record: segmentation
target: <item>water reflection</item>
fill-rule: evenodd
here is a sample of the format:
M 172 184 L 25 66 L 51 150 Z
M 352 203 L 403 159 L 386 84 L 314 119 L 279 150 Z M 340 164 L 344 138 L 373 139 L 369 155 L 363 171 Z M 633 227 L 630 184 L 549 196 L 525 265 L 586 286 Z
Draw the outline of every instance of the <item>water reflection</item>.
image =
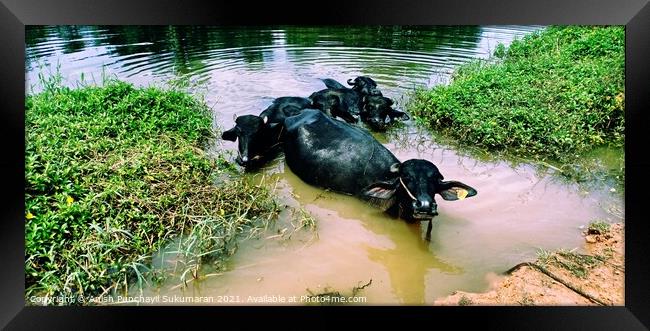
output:
M 241 58 L 249 63 L 262 62 L 264 58 L 261 51 L 247 48 L 276 44 L 275 40 L 282 40 L 281 44 L 292 47 L 301 46 L 289 52 L 298 56 L 308 51 L 304 48 L 327 46 L 341 46 L 355 48 L 367 47 L 407 51 L 434 52 L 444 44 L 449 48 L 459 48 L 466 49 L 476 46 L 483 28 L 476 26 L 372 26 L 300 27 L 292 26 L 275 28 L 271 27 L 227 27 L 193 26 L 26 26 L 26 43 L 28 51 L 32 50 L 46 39 L 63 41 L 57 45 L 65 49 L 64 54 L 80 51 L 85 47 L 98 46 L 111 46 L 105 51 L 112 56 L 125 56 L 141 53 L 149 53 L 153 55 L 172 53 L 172 57 L 178 60 L 175 69 L 179 72 L 188 72 L 188 63 L 207 59 L 211 55 L 208 51 L 216 49 L 242 48 Z M 30 59 L 46 56 L 52 53 L 32 53 Z M 152 57 L 151 61 L 157 61 L 159 57 Z
M 259 70 L 269 66 L 276 70 L 279 64 L 274 62 L 280 59 L 285 61 L 284 68 L 290 63 L 306 66 L 319 67 L 331 65 L 350 67 L 344 71 L 378 76 L 380 81 L 392 77 L 414 76 L 422 79 L 436 67 L 448 68 L 468 59 L 476 57 L 476 53 L 486 53 L 486 49 L 476 49 L 483 36 L 490 28 L 475 26 L 408 26 L 264 27 L 159 26 L 27 26 L 26 31 L 26 66 L 29 74 L 35 61 L 55 62 L 62 61 L 62 70 L 66 73 L 69 59 L 57 56 L 81 52 L 86 53 L 75 58 L 75 69 L 85 65 L 86 74 L 99 71 L 102 65 L 107 65 L 125 77 L 153 74 L 158 75 L 173 75 L 204 74 L 211 69 L 227 68 L 236 62 L 245 66 L 249 70 Z M 273 55 L 278 46 L 286 51 L 286 57 L 279 58 Z M 392 60 L 386 63 L 387 53 Z M 507 42 L 509 36 L 502 41 Z
M 388 274 L 389 283 L 395 295 L 402 303 L 411 304 L 418 304 L 425 303 L 426 288 L 429 283 L 426 278 L 430 276 L 434 277 L 440 274 L 459 275 L 463 273 L 463 269 L 438 257 L 435 252 L 430 246 L 430 242 L 425 240 L 423 233 L 426 229 L 427 222 L 409 224 L 399 219 L 395 219 L 353 197 L 325 191 L 306 184 L 293 174 L 289 169 L 285 168 L 284 172 L 274 175 L 285 181 L 292 190 L 294 197 L 299 200 L 301 205 L 312 206 L 317 206 L 319 210 L 331 210 L 337 213 L 327 213 L 328 222 L 350 220 L 359 221 L 368 232 L 362 237 L 356 238 L 366 252 L 368 261 L 363 263 L 379 263 Z M 433 240 L 439 239 L 435 234 Z M 343 251 L 348 249 L 343 247 Z
M 450 274 L 462 274 L 462 269 L 439 258 L 429 249 L 429 242 L 422 239 L 420 225 L 408 224 L 400 220 L 395 220 L 382 226 L 372 227 L 372 231 L 379 235 L 385 235 L 396 245 L 392 248 L 385 249 L 366 246 L 369 255 L 369 259 L 384 265 L 389 274 L 392 288 L 397 296 L 401 299 L 403 303 L 412 304 L 425 303 L 425 289 L 428 282 L 426 278 L 434 271 Z

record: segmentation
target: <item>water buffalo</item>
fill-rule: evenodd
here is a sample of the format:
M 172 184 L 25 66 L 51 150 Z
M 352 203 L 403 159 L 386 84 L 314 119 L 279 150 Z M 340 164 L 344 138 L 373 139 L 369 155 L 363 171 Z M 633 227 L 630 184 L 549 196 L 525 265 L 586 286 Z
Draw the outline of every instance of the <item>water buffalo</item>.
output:
M 349 123 L 357 123 L 359 115 L 363 106 L 362 101 L 362 97 L 356 92 L 348 88 L 336 89 L 332 89 L 328 88 L 314 93 L 309 96 L 312 101 L 312 107 L 320 110 L 334 118 L 339 117 Z
M 300 97 L 280 97 L 275 99 L 271 105 L 260 114 L 260 117 L 268 116 L 270 123 L 278 123 L 283 124 L 284 118 L 298 114 L 302 110 L 311 107 L 311 100 L 306 98 Z
M 222 133 L 222 139 L 230 141 L 238 141 L 238 155 L 235 161 L 242 166 L 250 168 L 258 167 L 274 157 L 281 151 L 280 145 L 282 136 L 282 126 L 283 122 L 286 117 L 295 115 L 311 105 L 311 100 L 299 97 L 281 97 L 274 100 L 272 104 L 258 116 L 254 115 L 246 115 L 235 118 L 236 125 L 232 128 Z
M 322 110 L 332 117 L 341 117 L 349 123 L 356 123 L 357 119 L 352 115 L 357 115 L 357 110 L 361 121 L 365 123 L 374 131 L 384 131 L 396 118 L 411 119 L 406 113 L 391 108 L 393 101 L 389 98 L 383 97 L 381 92 L 377 88 L 376 82 L 370 78 L 365 76 L 361 76 L 352 80 L 348 80 L 348 84 L 352 85 L 352 88 L 347 88 L 337 81 L 329 78 L 321 79 L 328 89 L 314 93 L 310 98 L 317 99 L 313 107 Z M 351 91 L 356 92 L 357 96 L 353 97 L 347 96 Z M 342 92 L 346 94 L 345 100 L 339 97 Z
M 381 91 L 377 87 L 377 83 L 369 77 L 365 76 L 360 76 L 352 80 L 351 78 L 346 82 L 353 87 L 351 89 L 355 91 L 363 96 L 382 96 Z M 326 79 L 321 79 L 328 89 L 349 89 L 337 81 L 329 78 L 324 78 Z
M 379 207 L 391 214 L 412 222 L 419 220 L 430 220 L 426 237 L 430 239 L 431 223 L 434 216 L 438 214 L 434 195 L 439 194 L 444 200 L 457 200 L 476 195 L 477 191 L 468 185 L 455 181 L 443 181 L 443 177 L 436 166 L 427 160 L 413 159 L 401 162 L 369 133 L 362 129 L 331 118 L 319 111 L 307 109 L 298 115 L 286 118 L 284 122 L 285 127 L 284 150 L 286 163 L 293 172 L 306 183 L 350 195 L 354 195 Z
M 369 77 L 365 76 L 360 76 L 353 80 L 349 79 L 347 83 L 352 86 L 352 89 L 361 94 L 365 96 L 382 96 L 382 94 L 377 88 L 376 82 Z
M 313 102 L 312 106 L 335 118 L 339 117 L 350 123 L 358 123 L 358 117 L 362 112 L 365 105 L 364 98 L 368 96 L 382 96 L 381 92 L 377 88 L 377 83 L 369 77 L 361 76 L 352 80 L 348 80 L 348 84 L 353 88 L 348 88 L 337 81 L 329 78 L 321 79 L 328 88 L 314 93 L 309 97 Z
M 368 96 L 363 98 L 363 108 L 360 114 L 361 120 L 368 125 L 375 131 L 384 131 L 396 118 L 411 119 L 406 113 L 392 108 L 393 102 L 391 99 L 381 96 Z

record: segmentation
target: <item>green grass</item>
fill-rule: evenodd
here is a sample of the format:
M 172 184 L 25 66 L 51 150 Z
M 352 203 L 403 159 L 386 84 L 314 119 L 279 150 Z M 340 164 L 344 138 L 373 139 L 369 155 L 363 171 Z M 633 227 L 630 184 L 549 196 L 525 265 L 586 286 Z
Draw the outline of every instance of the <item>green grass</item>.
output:
M 588 276 L 589 270 L 603 263 L 603 259 L 607 257 L 603 257 L 580 254 L 570 251 L 564 249 L 560 249 L 552 252 L 540 249 L 537 255 L 537 262 L 540 266 L 545 267 L 554 266 L 565 269 L 575 276 L 584 279 Z
M 191 249 L 200 262 L 223 260 L 233 252 L 233 243 L 237 236 L 275 217 L 279 209 L 269 189 L 255 185 L 240 177 L 228 179 L 235 167 L 222 157 L 210 158 L 202 150 L 214 137 L 211 113 L 203 102 L 175 88 L 137 88 L 121 81 L 107 80 L 102 87 L 85 86 L 75 89 L 62 87 L 60 76 L 43 79 L 44 91 L 26 98 L 25 244 L 26 297 L 85 296 L 107 295 L 125 290 L 135 281 L 143 280 L 152 255 L 165 243 L 184 234 L 194 238 L 196 247 Z M 228 178 L 218 187 L 212 183 L 218 178 Z
M 548 265 L 551 260 L 553 256 L 553 252 L 542 249 L 539 249 L 537 253 L 537 261 L 540 265 L 544 266 Z
M 458 68 L 449 84 L 416 91 L 408 106 L 416 121 L 458 141 L 463 145 L 472 146 L 497 155 L 509 155 L 541 162 L 549 162 L 568 165 L 560 168 L 564 174 L 574 177 L 585 172 L 570 165 L 583 155 L 603 145 L 621 149 L 619 159 L 623 159 L 622 147 L 624 143 L 624 98 L 625 33 L 623 27 L 570 26 L 566 27 L 551 27 L 513 42 L 508 49 L 502 46 L 497 47 L 491 59 L 474 61 Z M 624 165 L 621 161 L 619 166 L 608 173 L 622 183 L 624 180 Z
M 600 265 L 603 261 L 594 256 L 587 255 L 577 254 L 571 251 L 564 250 L 560 250 L 556 253 L 562 259 L 556 258 L 555 264 L 566 269 L 570 272 L 577 277 L 584 279 L 588 276 L 590 270 L 596 266 Z
M 609 232 L 610 228 L 610 224 L 603 221 L 594 221 L 589 224 L 588 229 L 588 234 L 606 234 Z

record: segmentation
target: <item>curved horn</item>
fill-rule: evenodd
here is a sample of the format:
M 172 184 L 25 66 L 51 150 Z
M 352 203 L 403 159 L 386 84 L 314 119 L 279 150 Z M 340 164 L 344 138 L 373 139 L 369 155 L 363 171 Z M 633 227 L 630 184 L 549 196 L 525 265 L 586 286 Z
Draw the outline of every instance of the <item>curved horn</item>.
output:
M 351 79 L 348 79 L 347 82 L 349 85 L 354 85 L 357 83 Z
M 233 121 L 236 121 L 237 117 L 237 114 L 233 114 Z

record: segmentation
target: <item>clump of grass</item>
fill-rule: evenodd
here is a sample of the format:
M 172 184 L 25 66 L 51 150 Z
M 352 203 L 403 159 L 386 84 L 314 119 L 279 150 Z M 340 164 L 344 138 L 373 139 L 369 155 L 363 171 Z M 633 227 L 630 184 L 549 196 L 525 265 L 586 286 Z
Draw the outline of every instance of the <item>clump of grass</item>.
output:
M 317 227 L 317 223 L 315 218 L 306 210 L 302 207 L 301 207 L 293 211 L 294 213 L 291 223 L 294 229 L 293 232 L 298 231 L 304 229 L 308 230 L 309 232 L 316 233 Z M 296 218 L 296 213 L 298 214 Z
M 548 265 L 551 260 L 553 256 L 553 252 L 542 249 L 539 249 L 537 253 L 537 261 L 540 265 L 544 266 Z
M 542 250 L 538 252 L 537 264 L 542 267 L 554 266 L 562 268 L 570 272 L 577 277 L 582 278 L 586 278 L 590 269 L 604 262 L 603 259 L 596 256 L 587 255 L 574 253 L 574 252 L 561 249 L 560 250 L 553 252 Z
M 232 200 L 230 205 L 225 201 L 220 201 L 213 205 L 205 205 L 203 215 L 197 215 L 189 218 L 189 224 L 184 225 L 190 229 L 189 233 L 180 241 L 176 251 L 170 251 L 165 254 L 180 254 L 181 258 L 179 260 L 183 265 L 183 271 L 180 276 L 180 280 L 186 284 L 188 280 L 199 279 L 201 269 L 206 266 L 210 270 L 220 271 L 226 269 L 225 260 L 236 252 L 241 234 L 245 233 L 250 237 L 260 234 L 261 229 L 268 227 L 269 223 L 276 219 L 280 210 L 275 200 L 268 198 L 271 191 L 262 184 L 254 185 L 247 181 L 240 181 L 230 182 L 219 188 L 225 200 L 238 199 L 238 195 L 243 194 L 253 198 L 247 203 L 243 200 Z M 217 208 L 218 213 L 209 213 L 210 208 Z M 251 215 L 259 215 L 261 211 L 265 217 L 251 217 Z M 267 195 L 260 200 L 260 191 Z M 228 212 L 223 208 L 227 206 Z
M 468 306 L 473 304 L 473 302 L 471 299 L 464 295 L 462 295 L 458 302 L 458 305 L 461 306 Z
M 598 234 L 596 235 L 604 234 L 608 233 L 610 229 L 610 224 L 603 221 L 595 221 L 591 223 L 590 223 L 588 227 L 587 233 L 590 234 Z
M 88 86 L 72 89 L 62 86 L 60 76 L 44 80 L 44 91 L 26 98 L 25 220 L 25 250 L 26 296 L 98 296 L 126 289 L 133 280 L 142 281 L 153 253 L 160 249 L 164 242 L 183 234 L 194 236 L 200 260 L 224 258 L 232 253 L 233 238 L 277 214 L 278 207 L 268 189 L 254 186 L 241 179 L 231 180 L 218 187 L 212 184 L 214 180 L 227 174 L 233 166 L 222 157 L 210 158 L 203 152 L 204 145 L 214 138 L 210 111 L 203 102 L 177 89 L 137 88 L 124 82 L 109 80 L 102 87 Z
M 625 32 L 623 27 L 566 26 L 549 28 L 513 42 L 508 49 L 498 46 L 494 54 L 501 60 L 475 61 L 462 66 L 454 73 L 451 84 L 437 86 L 430 90 L 417 90 L 408 107 L 417 121 L 459 141 L 465 145 L 478 147 L 491 153 L 506 154 L 542 162 L 553 161 L 569 164 L 597 146 L 608 145 L 622 149 L 624 141 L 624 99 Z M 624 165 L 613 174 L 620 182 L 624 182 Z M 568 175 L 576 169 L 566 169 Z
M 603 261 L 594 256 L 587 255 L 577 254 L 573 252 L 564 250 L 560 250 L 557 254 L 562 259 L 556 258 L 556 265 L 562 267 L 571 272 L 575 276 L 583 279 L 587 277 L 590 269 L 602 263 Z
M 604 255 L 589 255 L 576 253 L 565 249 L 560 249 L 553 252 L 540 249 L 538 252 L 536 264 L 541 267 L 553 266 L 565 269 L 575 276 L 584 279 L 588 276 L 589 270 L 604 263 L 613 256 L 613 250 L 610 248 L 604 252 Z

